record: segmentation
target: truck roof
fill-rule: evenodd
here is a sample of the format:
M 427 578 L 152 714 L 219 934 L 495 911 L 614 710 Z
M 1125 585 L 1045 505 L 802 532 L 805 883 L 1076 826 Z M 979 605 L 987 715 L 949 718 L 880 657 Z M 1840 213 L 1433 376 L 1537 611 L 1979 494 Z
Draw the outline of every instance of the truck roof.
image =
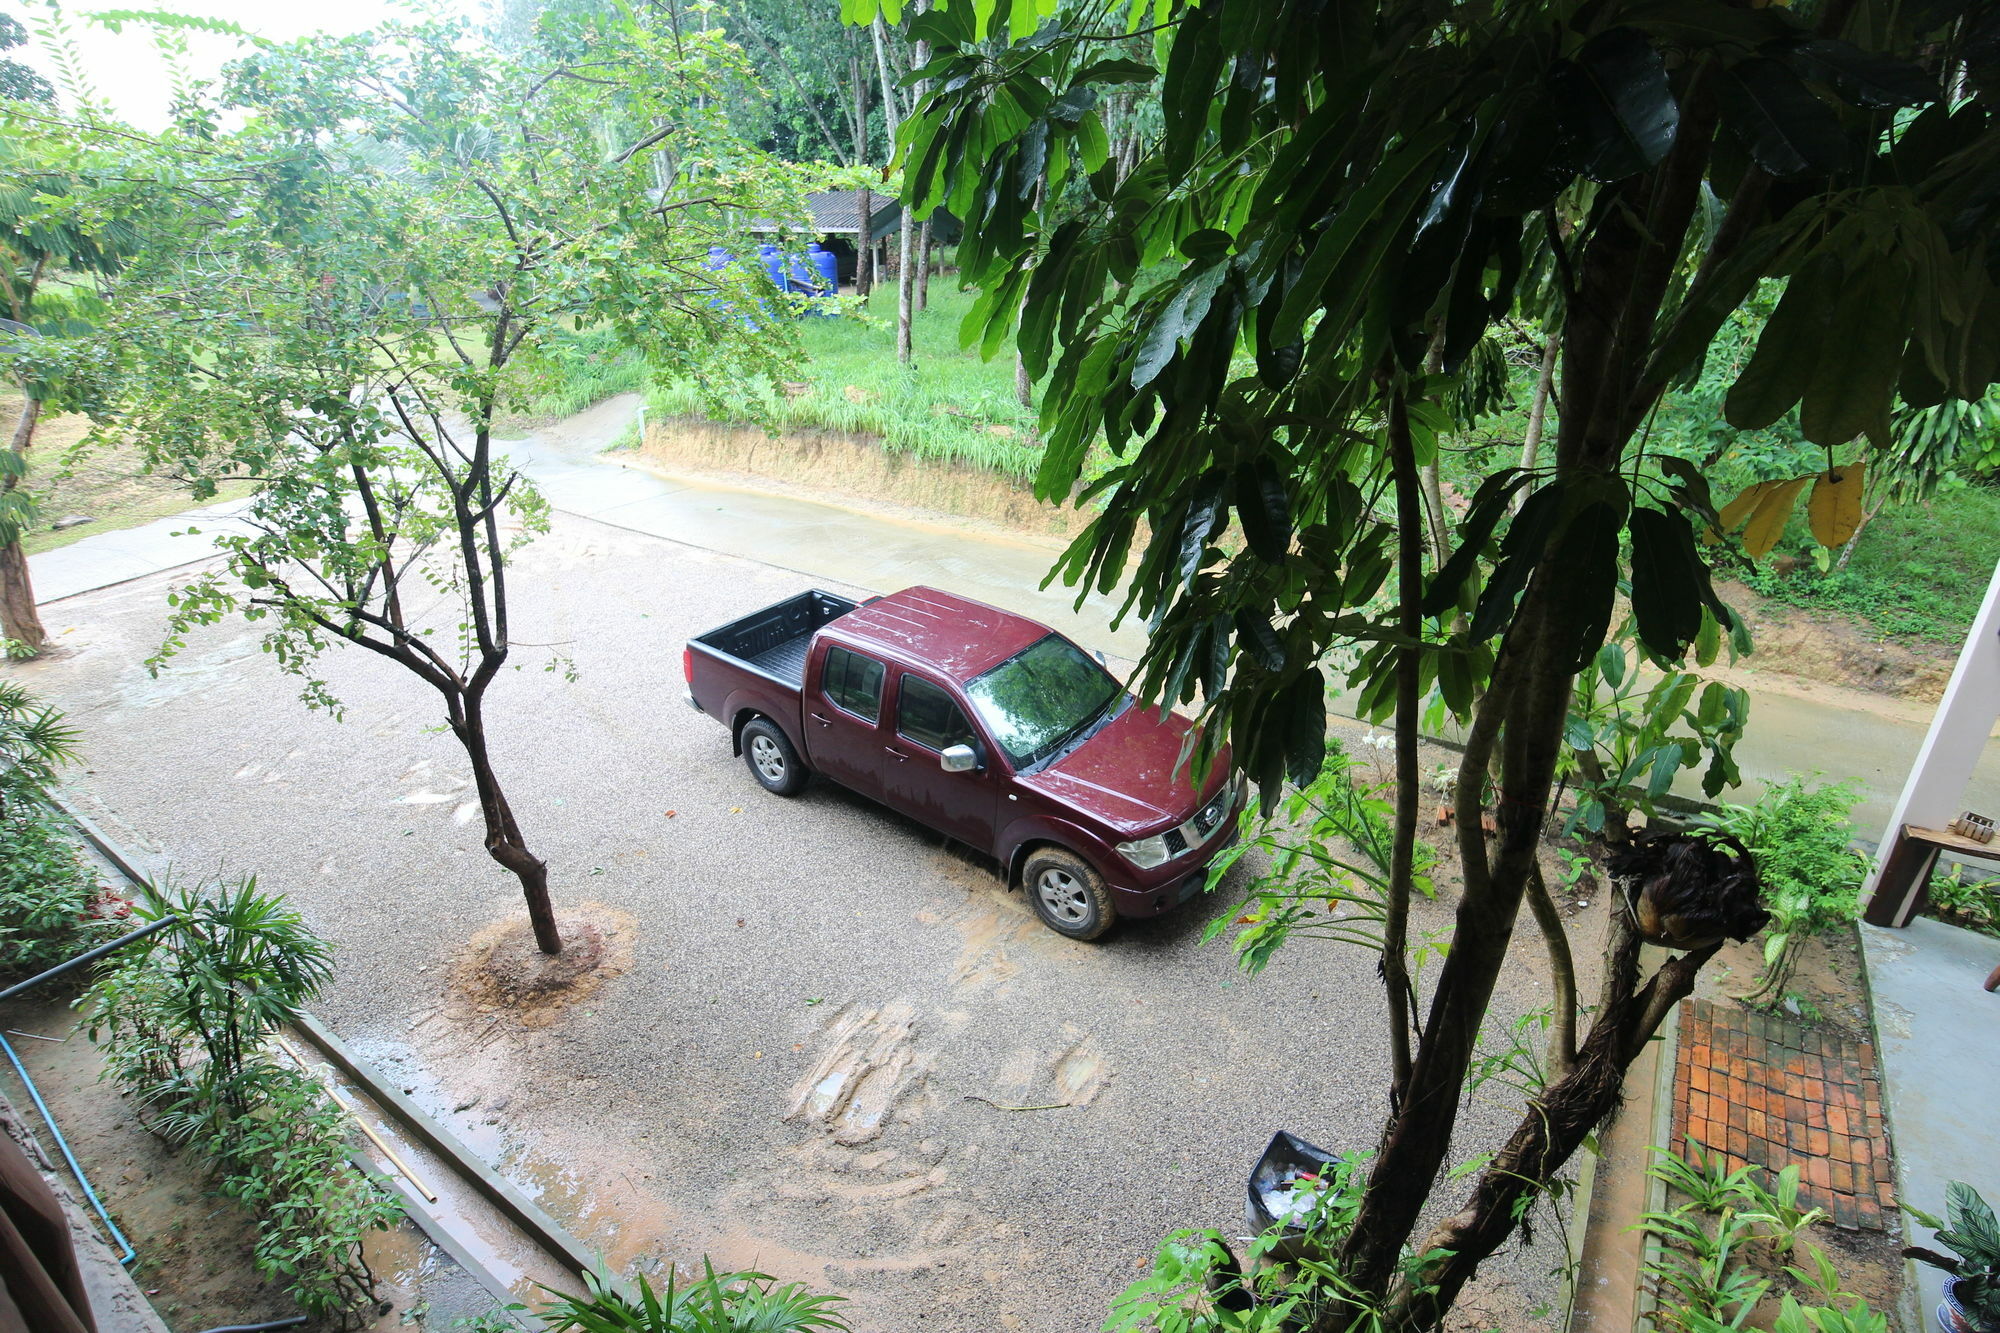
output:
M 827 632 L 860 646 L 872 645 L 941 670 L 961 682 L 967 681 L 1052 633 L 1048 626 L 998 608 L 931 587 L 917 586 L 869 602 L 828 625 Z

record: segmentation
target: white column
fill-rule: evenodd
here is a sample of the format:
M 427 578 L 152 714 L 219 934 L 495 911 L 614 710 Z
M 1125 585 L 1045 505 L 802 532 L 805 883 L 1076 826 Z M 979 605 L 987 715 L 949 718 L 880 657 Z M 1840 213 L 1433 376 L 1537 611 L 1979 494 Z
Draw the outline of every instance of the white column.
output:
M 1872 895 L 1899 832 L 1904 825 L 1941 829 L 1961 812 L 1958 807 L 2000 712 L 2000 565 L 1994 576 L 1904 787 L 1881 838 L 1875 865 L 1861 894 L 1864 905 Z M 1905 918 L 1919 886 L 1914 886 L 1895 916 L 1899 922 Z

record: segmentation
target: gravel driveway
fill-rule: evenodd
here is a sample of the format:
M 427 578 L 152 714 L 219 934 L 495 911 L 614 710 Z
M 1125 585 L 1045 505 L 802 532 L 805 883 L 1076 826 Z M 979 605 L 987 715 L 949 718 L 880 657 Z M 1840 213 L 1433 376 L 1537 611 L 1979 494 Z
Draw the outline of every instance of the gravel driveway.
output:
M 449 967 L 474 935 L 517 912 L 517 886 L 483 854 L 464 763 L 423 686 L 365 652 L 334 651 L 324 663 L 348 720 L 308 712 L 242 623 L 202 632 L 157 680 L 138 664 L 159 642 L 171 573 L 73 598 L 46 609 L 69 654 L 11 671 L 84 726 L 87 761 L 73 792 L 118 838 L 170 857 L 183 875 L 252 872 L 293 898 L 340 952 L 322 1015 L 622 1267 L 715 1259 L 846 1293 L 860 1330 L 1095 1330 L 1110 1297 L 1140 1273 L 1161 1233 L 1180 1224 L 1242 1230 L 1243 1177 L 1273 1130 L 1284 1127 L 1329 1148 L 1368 1148 L 1382 1115 L 1381 997 L 1371 954 L 1299 943 L 1253 980 L 1200 933 L 1229 904 L 1210 900 L 1086 945 L 1047 932 L 976 856 L 822 781 L 789 802 L 762 793 L 731 754 L 723 728 L 682 704 L 680 648 L 685 637 L 811 585 L 796 574 L 559 515 L 554 532 L 522 552 L 513 581 L 516 634 L 574 657 L 577 679 L 540 670 L 549 649 L 522 648 L 490 699 L 495 761 L 532 847 L 549 861 L 558 906 L 590 902 L 629 916 L 630 967 L 552 1025 L 532 1029 L 444 1002 Z M 1465 1151 L 1490 1146 L 1518 1111 L 1475 1106 Z M 1548 1293 L 1546 1254 L 1527 1255 L 1505 1306 Z M 1528 939 L 1512 976 L 1541 972 Z M 1442 909 L 1425 910 L 1417 929 L 1444 929 Z

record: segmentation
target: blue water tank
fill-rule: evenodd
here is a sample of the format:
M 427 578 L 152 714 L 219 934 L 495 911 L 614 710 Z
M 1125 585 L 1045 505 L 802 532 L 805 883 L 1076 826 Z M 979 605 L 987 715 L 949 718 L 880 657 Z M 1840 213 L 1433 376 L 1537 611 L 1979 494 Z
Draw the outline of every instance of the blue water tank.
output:
M 766 242 L 758 246 L 757 253 L 772 284 L 780 291 L 786 290 L 783 259 L 778 247 L 774 243 Z
M 839 291 L 838 264 L 837 256 L 824 248 L 816 241 L 807 246 L 807 258 L 819 276 L 821 290 L 828 295 L 837 295 Z
M 818 295 L 817 284 L 817 277 L 805 255 L 796 252 L 788 257 L 789 290 L 797 294 L 810 297 Z

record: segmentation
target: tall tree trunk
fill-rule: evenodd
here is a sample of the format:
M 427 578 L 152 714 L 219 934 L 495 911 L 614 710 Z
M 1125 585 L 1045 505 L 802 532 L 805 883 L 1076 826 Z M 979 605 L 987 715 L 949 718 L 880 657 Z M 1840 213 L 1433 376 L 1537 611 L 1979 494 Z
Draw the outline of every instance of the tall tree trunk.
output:
M 1546 334 L 1536 385 L 1531 398 L 1528 420 L 1523 441 L 1520 465 L 1524 471 L 1531 471 L 1537 466 L 1547 413 L 1552 394 L 1556 364 L 1560 348 L 1561 335 L 1559 330 L 1550 330 Z M 1516 513 L 1524 502 L 1532 485 L 1521 489 L 1515 500 Z
M 858 194 L 858 223 L 856 285 L 857 296 L 868 297 L 874 284 L 873 243 L 870 234 L 872 227 L 872 194 L 864 187 Z
M 896 347 L 898 363 L 909 365 L 912 359 L 911 329 L 914 275 L 912 269 L 914 239 L 914 222 L 906 202 L 902 209 L 898 246 L 897 287 L 897 326 Z M 902 113 L 896 93 L 887 51 L 888 46 L 886 25 L 879 11 L 871 24 L 882 94 L 882 102 L 890 140 L 890 161 L 894 160 Z
M 546 864 L 528 849 L 492 767 L 483 724 L 483 700 L 479 694 L 465 696 L 462 720 L 452 725 L 471 765 L 485 828 L 485 845 L 492 859 L 517 876 L 522 888 L 538 949 L 545 954 L 559 954 L 563 947 L 548 892 Z
M 1368 1300 L 1390 1297 L 1393 1329 L 1430 1328 L 1443 1306 L 1413 1283 L 1396 1281 L 1402 1254 L 1449 1153 L 1466 1076 L 1537 858 L 1573 683 L 1579 624 L 1591 611 L 1579 604 L 1557 532 L 1551 557 L 1538 564 L 1497 653 L 1489 689 L 1476 712 L 1459 770 L 1458 845 L 1463 881 L 1451 942 L 1439 975 L 1404 1104 L 1392 1113 L 1340 1263 L 1347 1279 Z M 1565 339 L 1565 390 L 1558 415 L 1557 472 L 1566 480 L 1612 473 L 1662 387 L 1646 380 L 1644 359 L 1698 199 L 1715 121 L 1712 59 L 1694 70 L 1682 102 L 1682 123 L 1674 145 L 1658 168 L 1600 191 L 1594 204 L 1595 220 L 1566 309 L 1579 337 Z M 1483 1207 L 1459 1257 L 1428 1260 L 1428 1268 L 1476 1266 L 1519 1222 L 1511 1212 L 1491 1216 Z M 1496 752 L 1499 776 L 1492 848 L 1481 829 L 1481 786 Z M 1522 1188 L 1542 1187 L 1547 1154 L 1527 1153 Z M 1498 1198 L 1508 1190 L 1497 1164 L 1482 1175 L 1480 1188 Z M 1345 1326 L 1340 1311 L 1315 1322 L 1315 1333 L 1330 1333 Z M 1606 1036 L 1606 1050 L 1622 1059 L 1631 1048 Z M 1581 1057 L 1571 1079 L 1604 1064 Z M 1689 955 L 1688 984 L 1705 955 Z M 1600 1113 L 1577 1131 L 1578 1141 L 1602 1118 Z
M 912 330 L 915 278 L 913 270 L 914 228 L 907 208 L 904 209 L 899 241 L 897 352 L 899 363 L 909 365 L 913 360 Z
M 1418 736 L 1420 701 L 1423 573 L 1420 522 L 1421 501 L 1405 391 L 1398 387 L 1390 400 L 1388 426 L 1397 519 L 1398 629 L 1409 641 L 1397 654 L 1394 728 L 1396 747 L 1396 794 L 1388 900 L 1384 917 L 1381 973 L 1387 997 L 1392 1060 L 1391 1107 L 1400 1107 L 1407 1091 L 1412 1067 L 1411 1030 L 1412 993 L 1407 960 L 1407 930 L 1418 819 Z
M 919 314 L 927 308 L 928 290 L 932 260 L 932 223 L 926 219 L 921 225 L 918 252 L 918 270 L 915 307 Z
M 0 547 L 0 637 L 20 646 L 15 651 L 25 656 L 37 656 L 48 647 L 48 635 L 38 612 L 26 559 L 17 534 L 16 539 Z M 10 446 L 24 464 L 41 411 L 41 401 L 24 391 L 22 412 L 16 423 Z M 0 484 L 0 495 L 15 490 L 19 480 L 10 473 Z

